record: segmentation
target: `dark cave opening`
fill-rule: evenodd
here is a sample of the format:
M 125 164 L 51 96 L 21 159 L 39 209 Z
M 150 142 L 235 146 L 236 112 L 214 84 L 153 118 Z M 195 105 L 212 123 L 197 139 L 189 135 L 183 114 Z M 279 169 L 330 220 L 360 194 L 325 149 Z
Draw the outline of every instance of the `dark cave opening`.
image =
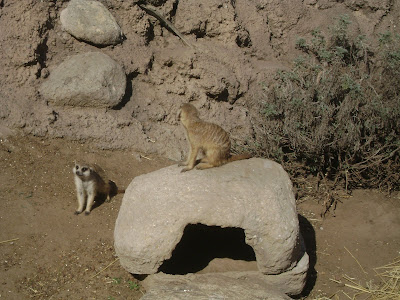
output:
M 166 274 L 181 275 L 198 272 L 202 270 L 215 258 L 228 258 L 233 260 L 252 261 L 256 261 L 255 254 L 251 246 L 245 244 L 245 234 L 243 229 L 232 227 L 224 228 L 217 226 L 208 226 L 201 224 L 188 224 L 185 228 L 182 238 L 173 251 L 170 259 L 164 261 L 158 270 Z

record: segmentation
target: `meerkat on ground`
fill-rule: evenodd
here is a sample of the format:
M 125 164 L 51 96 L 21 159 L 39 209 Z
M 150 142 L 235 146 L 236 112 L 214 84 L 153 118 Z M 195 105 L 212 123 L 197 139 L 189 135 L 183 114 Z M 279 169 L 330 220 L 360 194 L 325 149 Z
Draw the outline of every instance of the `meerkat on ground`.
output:
M 114 182 L 110 180 L 108 180 L 103 169 L 99 166 L 95 164 L 90 164 L 75 162 L 73 170 L 75 184 L 76 188 L 78 204 L 78 208 L 75 212 L 75 214 L 79 214 L 83 212 L 84 206 L 86 201 L 85 215 L 89 215 L 92 207 L 94 203 L 95 197 L 99 195 L 105 195 L 108 201 L 114 196 L 119 193 L 124 193 L 124 190 L 119 190 Z
M 217 167 L 232 161 L 251 158 L 251 154 L 234 155 L 230 155 L 231 145 L 229 134 L 219 126 L 215 124 L 203 121 L 199 118 L 199 114 L 196 108 L 192 104 L 186 103 L 183 104 L 178 112 L 178 120 L 180 120 L 186 131 L 186 136 L 190 146 L 188 156 L 186 162 L 180 163 L 179 166 L 187 166 L 180 171 L 183 172 L 189 171 L 195 167 L 198 153 L 202 150 L 204 156 L 196 166 L 197 169 L 206 169 L 214 167 Z

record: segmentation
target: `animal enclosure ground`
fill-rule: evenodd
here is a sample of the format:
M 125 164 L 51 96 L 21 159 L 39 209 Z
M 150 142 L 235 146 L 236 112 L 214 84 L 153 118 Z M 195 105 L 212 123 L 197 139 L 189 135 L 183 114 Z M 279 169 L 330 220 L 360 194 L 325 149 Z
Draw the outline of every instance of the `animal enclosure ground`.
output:
M 87 144 L 82 144 L 61 139 L 51 140 L 26 137 L 12 137 L 0 141 L 0 229 L 0 299 L 138 299 L 146 292 L 139 282 L 120 266 L 113 249 L 113 235 L 114 225 L 123 196 L 118 194 L 110 203 L 106 202 L 94 208 L 89 216 L 74 214 L 77 204 L 73 180 L 72 167 L 75 159 L 86 159 L 93 160 L 104 168 L 112 180 L 125 189 L 134 177 L 176 163 L 168 160 L 150 155 L 141 156 L 133 151 L 119 151 L 99 150 Z M 339 299 L 347 299 L 342 291 L 351 295 L 356 291 L 345 286 L 345 275 L 363 284 L 371 279 L 379 281 L 373 268 L 387 264 L 400 255 L 400 200 L 396 195 L 388 196 L 378 192 L 361 190 L 354 192 L 352 196 L 342 198 L 333 216 L 323 219 L 318 215 L 322 210 L 322 205 L 311 199 L 298 205 L 301 227 L 311 259 L 310 275 L 306 289 L 307 298 L 312 299 L 321 295 L 330 296 L 337 293 Z M 225 270 L 254 268 L 254 262 L 237 262 L 220 258 L 212 261 L 202 272 L 220 272 Z

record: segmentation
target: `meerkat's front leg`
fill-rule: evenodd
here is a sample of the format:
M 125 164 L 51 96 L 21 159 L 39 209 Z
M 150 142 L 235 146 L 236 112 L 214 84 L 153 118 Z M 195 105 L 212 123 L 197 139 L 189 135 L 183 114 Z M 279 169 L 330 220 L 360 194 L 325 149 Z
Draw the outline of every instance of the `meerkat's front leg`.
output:
M 199 151 L 200 149 L 197 147 L 195 147 L 192 145 L 191 144 L 190 151 L 186 164 L 187 167 L 183 168 L 181 171 L 181 172 L 185 172 L 193 169 L 196 163 L 196 159 Z
M 189 164 L 191 155 L 192 155 L 192 144 L 188 134 L 187 130 L 186 128 L 185 133 L 186 139 L 188 143 L 189 147 L 188 155 L 187 156 L 186 160 L 179 163 L 178 162 L 178 166 L 187 166 Z
M 95 190 L 91 189 L 88 192 L 88 196 L 86 208 L 85 213 L 85 215 L 89 215 L 91 211 L 92 205 L 93 207 L 95 197 L 96 195 Z
M 182 162 L 179 163 L 178 166 L 187 166 L 189 164 L 190 158 L 192 154 L 192 148 L 189 144 L 190 148 L 189 146 L 189 152 L 186 160 Z
M 76 182 L 77 195 L 78 207 L 76 211 L 75 210 L 75 214 L 79 214 L 83 212 L 85 201 L 85 192 L 81 183 L 82 182 Z

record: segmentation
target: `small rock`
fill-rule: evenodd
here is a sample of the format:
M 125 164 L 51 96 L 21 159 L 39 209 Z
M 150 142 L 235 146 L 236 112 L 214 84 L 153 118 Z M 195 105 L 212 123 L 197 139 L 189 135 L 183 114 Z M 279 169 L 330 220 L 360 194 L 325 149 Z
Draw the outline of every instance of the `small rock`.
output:
M 66 8 L 60 13 L 60 18 L 63 29 L 76 38 L 96 45 L 100 45 L 104 46 L 117 44 L 122 41 L 122 37 L 123 35 L 121 29 L 110 12 L 108 10 L 101 2 L 89 0 L 71 0 Z

